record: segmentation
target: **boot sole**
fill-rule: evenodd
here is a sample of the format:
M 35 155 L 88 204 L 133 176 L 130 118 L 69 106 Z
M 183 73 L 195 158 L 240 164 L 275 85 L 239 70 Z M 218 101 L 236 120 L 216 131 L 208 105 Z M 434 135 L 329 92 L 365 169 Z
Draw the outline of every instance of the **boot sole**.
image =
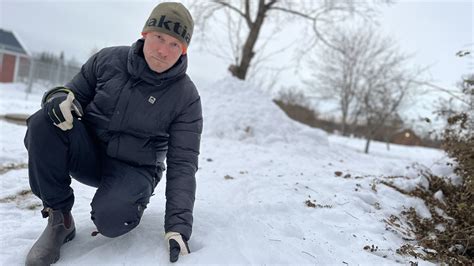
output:
M 63 244 L 70 241 L 74 239 L 76 233 L 76 229 L 74 228 L 72 232 L 67 236 L 66 237 L 63 243 Z

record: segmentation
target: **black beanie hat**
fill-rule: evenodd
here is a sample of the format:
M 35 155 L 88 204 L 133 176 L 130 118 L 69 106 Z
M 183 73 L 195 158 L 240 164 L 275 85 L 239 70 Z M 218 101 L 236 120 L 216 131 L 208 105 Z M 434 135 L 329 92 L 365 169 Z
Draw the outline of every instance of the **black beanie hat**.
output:
M 189 46 L 193 31 L 194 23 L 191 14 L 183 4 L 175 2 L 164 2 L 156 6 L 151 13 L 142 31 L 144 33 L 154 31 L 165 33 L 170 35 L 178 39 L 184 44 L 186 48 Z

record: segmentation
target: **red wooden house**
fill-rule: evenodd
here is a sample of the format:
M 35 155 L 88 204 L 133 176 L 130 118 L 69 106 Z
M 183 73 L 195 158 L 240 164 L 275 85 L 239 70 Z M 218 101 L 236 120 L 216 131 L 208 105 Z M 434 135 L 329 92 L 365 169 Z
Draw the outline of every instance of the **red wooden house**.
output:
M 21 64 L 28 64 L 30 56 L 13 32 L 0 29 L 0 82 L 15 82 L 18 74 L 19 69 Z

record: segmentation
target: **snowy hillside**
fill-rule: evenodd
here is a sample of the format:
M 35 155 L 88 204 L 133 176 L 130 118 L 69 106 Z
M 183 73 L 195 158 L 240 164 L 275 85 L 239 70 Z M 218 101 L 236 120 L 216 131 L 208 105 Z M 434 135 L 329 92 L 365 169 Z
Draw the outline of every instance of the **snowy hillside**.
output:
M 268 97 L 249 84 L 228 77 L 210 85 L 200 88 L 204 110 L 204 132 L 201 145 L 200 166 L 197 176 L 197 193 L 194 214 L 194 230 L 190 242 L 191 254 L 180 258 L 177 264 L 290 264 L 347 265 L 362 264 L 375 265 L 417 262 L 421 265 L 430 263 L 396 254 L 396 249 L 406 242 L 402 229 L 389 224 L 389 216 L 398 214 L 405 208 L 414 207 L 423 215 L 430 216 L 422 201 L 403 195 L 379 182 L 389 179 L 406 188 L 426 185 L 426 179 L 418 174 L 417 169 L 430 170 L 440 174 L 450 175 L 452 170 L 445 166 L 448 159 L 441 150 L 393 145 L 387 151 L 385 144 L 374 142 L 368 155 L 362 153 L 364 141 L 333 136 L 290 120 Z M 101 235 L 93 237 L 94 225 L 90 219 L 90 203 L 94 193 L 94 189 L 73 181 L 76 200 L 73 212 L 77 228 L 76 238 L 63 247 L 58 265 L 160 265 L 169 263 L 163 236 L 165 179 L 158 186 L 139 226 L 128 234 L 111 240 Z M 0 186 L 0 240 L 0 265 L 22 265 L 28 250 L 42 231 L 47 221 L 40 216 L 40 201 L 29 193 L 26 152 L 22 143 L 26 128 L 0 120 Z M 31 113 L 39 107 L 40 92 L 25 97 L 23 84 L 6 85 L 0 84 L 0 115 L 8 113 Z
M 322 145 L 326 146 L 328 143 L 326 134 L 321 130 L 314 129 L 289 119 L 283 111 L 276 105 L 272 103 L 270 97 L 247 83 L 231 77 L 218 81 L 214 84 L 202 90 L 201 93 L 205 121 L 204 130 L 204 135 L 208 137 L 216 137 L 220 139 L 236 140 L 245 142 L 265 145 L 277 142 L 282 142 L 294 145 L 305 143 L 304 145 Z

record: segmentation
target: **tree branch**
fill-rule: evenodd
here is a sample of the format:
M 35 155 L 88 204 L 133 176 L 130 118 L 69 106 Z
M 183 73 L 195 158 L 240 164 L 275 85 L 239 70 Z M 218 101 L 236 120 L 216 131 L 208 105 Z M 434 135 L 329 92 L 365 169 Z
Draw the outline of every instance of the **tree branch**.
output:
M 268 10 L 277 10 L 281 11 L 295 15 L 311 20 L 314 20 L 314 18 L 309 15 L 302 12 L 301 12 L 278 6 L 272 6 L 268 8 L 270 9 Z M 274 2 L 276 1 L 271 1 Z
M 241 10 L 227 2 L 226 2 L 223 0 L 213 0 L 216 4 L 220 4 L 220 5 L 228 8 L 233 11 L 237 13 L 246 20 L 249 27 L 250 28 L 252 24 L 252 22 L 250 19 L 250 17 L 243 13 Z
M 249 28 L 251 28 L 252 24 L 252 21 L 250 15 L 250 0 L 245 0 L 245 19 Z
M 457 95 L 453 91 L 425 81 L 413 81 L 414 83 L 420 85 L 424 85 L 433 88 L 437 90 L 448 94 L 452 97 L 466 104 L 469 104 L 468 100 Z

